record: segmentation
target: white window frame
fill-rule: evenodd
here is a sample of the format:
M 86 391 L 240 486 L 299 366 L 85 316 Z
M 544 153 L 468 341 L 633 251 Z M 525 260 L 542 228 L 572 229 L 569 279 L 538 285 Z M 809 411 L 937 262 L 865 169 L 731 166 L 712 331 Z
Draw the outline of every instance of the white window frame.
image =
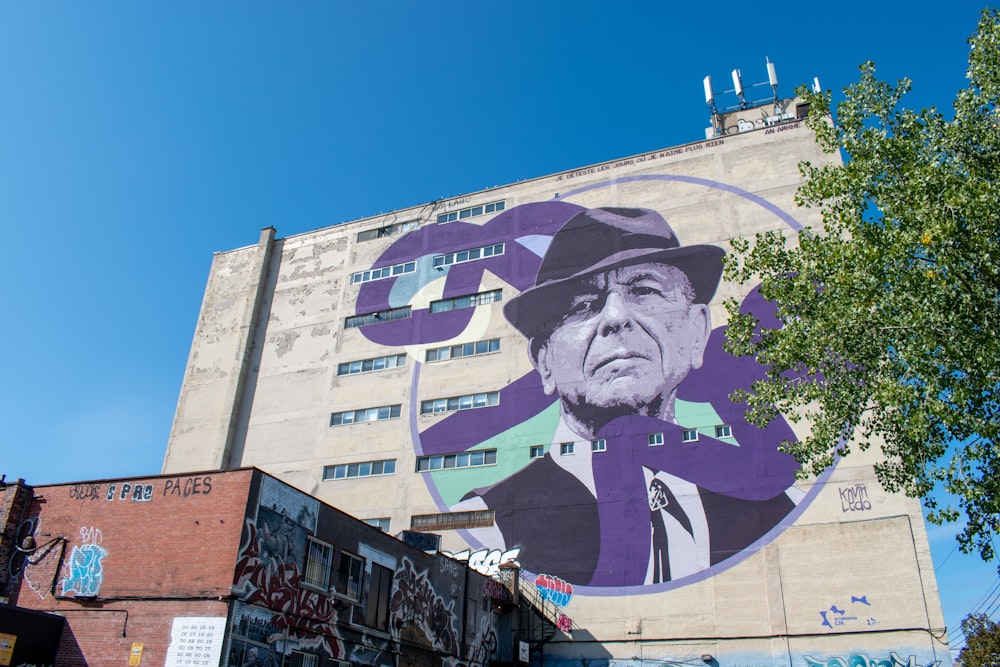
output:
M 728 438 L 732 438 L 732 432 L 731 425 L 727 424 L 721 424 L 715 426 L 715 437 L 718 439 Z
M 596 453 L 601 452 L 605 452 L 607 448 L 606 439 L 595 439 L 591 441 L 591 451 Z
M 302 585 L 326 592 L 330 584 L 330 577 L 333 565 L 334 550 L 332 545 L 308 535 L 306 549 L 306 559 L 302 573 Z M 326 555 L 325 565 L 320 561 L 313 558 L 313 548 L 321 549 Z M 322 569 L 322 581 L 317 581 L 311 578 L 317 567 Z
M 418 457 L 416 463 L 416 472 L 422 473 L 442 470 L 492 466 L 497 464 L 497 449 L 484 449 L 445 454 L 430 455 Z
M 540 459 L 544 457 L 545 453 L 545 445 L 532 445 L 529 449 L 529 459 Z
M 561 442 L 560 445 L 560 456 L 569 456 L 575 454 L 575 442 Z
M 650 433 L 648 436 L 648 446 L 660 446 L 664 444 L 664 435 L 661 431 L 656 433 Z
M 395 474 L 396 459 L 377 460 L 345 463 L 324 466 L 322 473 L 322 481 L 335 481 L 377 476 L 383 476 Z
M 699 439 L 699 433 L 697 429 L 682 429 L 682 442 L 685 443 L 697 442 Z

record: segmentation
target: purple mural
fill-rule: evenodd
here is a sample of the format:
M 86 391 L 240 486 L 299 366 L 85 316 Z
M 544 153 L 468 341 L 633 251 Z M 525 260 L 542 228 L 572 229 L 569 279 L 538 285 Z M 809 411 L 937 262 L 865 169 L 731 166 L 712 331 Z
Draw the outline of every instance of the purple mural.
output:
M 463 471 L 451 471 L 448 480 L 429 474 L 425 477 L 442 510 L 493 510 L 495 526 L 463 532 L 472 550 L 518 550 L 517 560 L 527 571 L 566 583 L 575 594 L 614 595 L 629 587 L 649 592 L 693 581 L 738 561 L 752 547 L 774 537 L 810 499 L 793 487 L 797 463 L 777 449 L 781 440 L 795 438 L 788 424 L 779 419 L 763 430 L 750 425 L 729 394 L 763 376 L 755 360 L 729 356 L 723 349 L 725 327 L 713 328 L 709 307 L 720 281 L 724 251 L 712 245 L 684 245 L 658 211 L 645 208 L 607 207 L 587 209 L 560 200 L 514 206 L 480 226 L 462 222 L 426 226 L 399 239 L 372 265 L 372 270 L 413 262 L 414 271 L 361 285 L 355 312 L 372 313 L 411 306 L 409 318 L 373 323 L 360 329 L 369 340 L 390 347 L 464 343 L 464 337 L 486 333 L 472 318 L 500 298 L 504 317 L 526 340 L 533 371 L 500 388 L 496 408 L 455 410 L 420 430 L 415 416 L 410 422 L 417 455 L 447 455 L 496 446 L 500 476 L 483 486 L 481 472 L 467 487 L 455 490 Z M 758 316 L 764 327 L 780 325 L 756 290 L 746 297 L 741 308 Z M 410 414 L 417 415 L 421 358 L 414 364 Z M 474 301 L 497 277 L 506 285 L 484 302 Z M 528 452 L 527 443 L 540 432 L 547 437 Z M 427 307 L 426 293 L 441 297 Z

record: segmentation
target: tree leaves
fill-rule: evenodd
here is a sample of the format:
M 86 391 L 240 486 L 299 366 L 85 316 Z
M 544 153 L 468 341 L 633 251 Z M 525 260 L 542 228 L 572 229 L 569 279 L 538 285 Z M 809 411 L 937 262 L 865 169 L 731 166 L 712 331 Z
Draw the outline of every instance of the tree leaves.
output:
M 769 370 L 766 378 L 735 398 L 748 401 L 750 421 L 763 425 L 780 413 L 793 421 L 807 418 L 812 430 L 806 438 L 783 446 L 803 464 L 803 474 L 818 474 L 839 456 L 880 443 L 886 459 L 875 470 L 885 488 L 924 497 L 933 521 L 956 520 L 962 509 L 969 522 L 958 538 L 963 551 L 977 550 L 985 560 L 994 557 L 991 538 L 1000 523 L 1000 231 L 1000 109 L 1000 14 L 990 9 L 981 15 L 977 32 L 970 40 L 969 87 L 958 92 L 950 120 L 934 108 L 915 111 L 902 106 L 911 82 L 886 83 L 877 79 L 873 62 L 862 64 L 859 82 L 848 87 L 832 115 L 830 94 L 800 91 L 812 109 L 807 123 L 826 152 L 844 151 L 844 164 L 799 165 L 805 180 L 797 195 L 798 205 L 820 209 L 824 226 L 790 239 L 774 232 L 734 241 L 724 274 L 729 281 L 760 282 L 762 294 L 776 304 L 783 329 L 761 331 L 751 315 L 740 314 L 735 300 L 726 303 L 731 318 L 727 347 L 732 353 L 756 356 Z M 938 484 L 957 497 L 959 507 L 939 507 L 928 495 Z
M 1000 627 L 985 614 L 967 616 L 962 622 L 962 629 L 966 638 L 966 645 L 959 654 L 958 658 L 960 663 L 967 667 L 995 667 L 1000 661 Z

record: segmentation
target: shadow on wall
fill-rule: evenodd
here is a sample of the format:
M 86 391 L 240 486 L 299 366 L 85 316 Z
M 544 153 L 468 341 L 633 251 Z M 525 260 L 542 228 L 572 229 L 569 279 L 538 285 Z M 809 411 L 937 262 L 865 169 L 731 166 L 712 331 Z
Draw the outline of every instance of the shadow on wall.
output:
M 73 632 L 72 628 L 69 623 L 65 623 L 60 638 L 57 658 L 59 667 L 87 667 L 88 663 Z

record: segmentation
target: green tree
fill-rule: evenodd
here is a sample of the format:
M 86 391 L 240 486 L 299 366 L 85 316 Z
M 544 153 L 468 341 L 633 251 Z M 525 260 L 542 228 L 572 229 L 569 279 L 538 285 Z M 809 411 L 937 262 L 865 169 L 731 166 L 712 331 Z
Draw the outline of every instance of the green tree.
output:
M 991 538 L 1000 520 L 1000 185 L 1000 15 L 994 10 L 984 11 L 970 43 L 968 87 L 958 92 L 951 120 L 934 108 L 915 111 L 902 106 L 911 83 L 904 79 L 893 85 L 877 80 L 873 63 L 862 64 L 860 81 L 844 90 L 845 96 L 832 114 L 830 93 L 799 92 L 812 105 L 808 123 L 825 152 L 844 151 L 845 164 L 800 165 L 806 181 L 797 194 L 798 205 L 820 209 L 824 226 L 791 240 L 779 233 L 760 234 L 753 240 L 736 240 L 725 271 L 729 280 L 759 284 L 763 296 L 775 303 L 783 328 L 762 330 L 752 315 L 739 313 L 736 301 L 726 303 L 731 317 L 728 348 L 732 353 L 754 355 L 769 369 L 767 377 L 734 397 L 748 402 L 748 418 L 763 425 L 780 413 L 795 422 L 806 418 L 812 427 L 809 437 L 783 445 L 803 464 L 803 474 L 818 474 L 838 457 L 881 441 L 885 459 L 875 470 L 884 487 L 924 498 L 933 521 L 957 520 L 962 509 L 969 521 L 958 539 L 963 552 L 977 550 L 986 561 L 994 557 Z M 954 495 L 958 504 L 938 504 L 927 494 L 938 485 Z
M 959 652 L 959 660 L 964 667 L 996 667 L 1000 662 L 1000 626 L 985 615 L 975 615 L 970 614 L 962 622 L 961 626 L 966 639 L 966 646 Z

